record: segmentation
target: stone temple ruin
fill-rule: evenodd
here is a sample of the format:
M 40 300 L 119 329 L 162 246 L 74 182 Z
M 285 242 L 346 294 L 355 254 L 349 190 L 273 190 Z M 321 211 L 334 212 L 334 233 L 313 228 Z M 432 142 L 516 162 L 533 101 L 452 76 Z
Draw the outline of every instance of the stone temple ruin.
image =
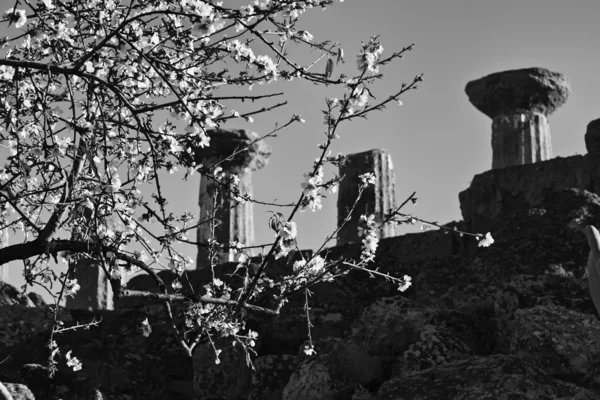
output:
M 541 68 L 527 68 L 496 73 L 468 82 L 465 91 L 471 103 L 480 111 L 492 118 L 492 169 L 475 176 L 470 187 L 459 194 L 463 220 L 445 225 L 476 233 L 484 233 L 492 229 L 495 217 L 501 213 L 501 208 L 516 198 L 524 196 L 533 204 L 542 199 L 545 190 L 576 187 L 600 193 L 600 164 L 593 155 L 600 152 L 600 119 L 590 122 L 585 137 L 588 155 L 553 159 L 548 117 L 568 100 L 570 93 L 568 81 L 564 75 Z M 339 232 L 337 242 L 342 245 L 358 241 L 357 227 L 360 214 L 374 214 L 378 223 L 389 209 L 396 206 L 395 177 L 391 154 L 382 148 L 348 155 L 348 163 L 339 169 L 340 176 L 345 176 L 340 185 L 337 205 L 338 211 L 338 224 L 342 223 L 358 192 L 357 176 L 367 172 L 374 172 L 376 183 L 367 190 L 348 223 Z M 239 191 L 252 196 L 251 174 L 267 164 L 271 149 L 261 141 L 253 143 L 259 136 L 244 130 L 219 130 L 210 131 L 211 146 L 196 152 L 197 162 L 209 167 L 216 165 L 222 169 L 222 182 L 228 182 L 237 175 Z M 215 179 L 202 175 L 199 198 L 200 219 L 210 221 L 213 214 L 221 223 L 214 227 L 217 241 L 221 243 L 236 241 L 245 246 L 254 246 L 253 202 L 237 203 L 231 195 L 215 195 Z M 409 260 L 445 257 L 464 250 L 465 244 L 452 235 L 446 235 L 441 230 L 396 236 L 397 225 L 389 224 L 380 230 L 380 238 L 394 240 L 400 249 L 406 249 L 405 258 Z M 112 290 L 101 268 L 93 262 L 84 262 L 76 275 L 81 286 L 80 292 L 66 303 L 69 308 L 113 309 Z M 211 223 L 204 223 L 197 228 L 198 241 L 204 243 L 211 237 Z M 198 268 L 209 263 L 207 246 L 199 246 L 196 264 Z M 214 261 L 218 263 L 233 261 L 232 252 L 216 252 Z M 5 270 L 0 278 L 9 279 Z M 237 151 L 251 144 L 247 151 Z
M 138 398 L 158 399 L 221 398 L 308 400 L 319 398 L 357 398 L 370 400 L 428 398 L 476 400 L 483 398 L 598 399 L 600 395 L 600 320 L 590 294 L 589 280 L 584 275 L 590 247 L 582 234 L 567 229 L 572 219 L 582 217 L 600 228 L 600 119 L 590 122 L 584 133 L 588 154 L 552 159 L 548 118 L 571 94 L 566 77 L 538 67 L 492 74 L 467 84 L 466 93 L 476 108 L 492 118 L 492 169 L 475 175 L 469 187 L 459 194 L 462 220 L 444 226 L 472 233 L 491 233 L 497 241 L 489 248 L 478 248 L 475 238 L 434 230 L 398 236 L 395 227 L 382 229 L 377 255 L 369 267 L 389 276 L 411 275 L 414 284 L 402 294 L 394 284 L 353 269 L 332 283 L 324 282 L 311 287 L 310 308 L 306 313 L 304 295 L 292 297 L 279 316 L 271 318 L 248 313 L 248 328 L 258 332 L 253 371 L 246 364 L 246 354 L 227 337 L 215 344 L 222 352 L 217 366 L 212 343 L 198 344 L 191 357 L 185 357 L 165 320 L 165 309 L 158 301 L 143 299 L 115 300 L 112 312 L 100 294 L 107 282 L 94 278 L 80 288 L 89 295 L 87 304 L 68 303 L 64 323 L 73 324 L 101 316 L 104 322 L 92 329 L 62 334 L 55 340 L 82 360 L 84 369 L 76 373 L 61 367 L 61 398 Z M 395 204 L 395 177 L 390 153 L 377 149 L 350 155 L 348 164 L 340 169 L 341 181 L 338 200 L 338 224 L 355 200 L 358 174 L 374 172 L 375 184 L 359 204 L 347 227 L 339 232 L 337 245 L 319 253 L 331 260 L 360 258 L 360 241 L 356 227 L 358 215 L 373 213 L 378 221 Z M 0 358 L 12 355 L 0 364 L 0 379 L 10 389 L 21 383 L 42 398 L 55 390 L 35 373 L 47 359 L 47 336 L 36 340 L 32 332 L 42 333 L 43 307 L 16 308 L 0 310 Z M 266 165 L 270 149 L 256 146 L 248 153 L 234 155 L 236 149 L 253 141 L 257 137 L 244 131 L 215 131 L 210 153 L 203 154 L 205 165 L 213 166 L 217 157 L 232 156 L 221 165 L 225 180 L 237 174 L 241 191 L 251 193 L 250 173 Z M 205 176 L 200 196 L 201 218 L 215 211 L 222 222 L 215 230 L 219 242 L 254 243 L 251 206 L 207 195 L 214 180 Z M 237 266 L 228 253 L 217 254 L 216 276 L 226 280 Z M 190 287 L 200 288 L 211 279 L 209 268 L 202 268 L 185 273 Z M 147 274 L 131 278 L 126 285 L 132 290 L 158 291 L 155 283 Z M 268 261 L 266 275 L 289 274 L 291 260 Z M 309 334 L 305 315 L 309 314 L 316 354 L 309 357 L 301 351 Z M 173 274 L 165 270 L 159 274 L 172 294 Z M 139 332 L 139 322 L 146 320 L 154 331 L 147 337 Z M 200 248 L 199 266 L 206 261 L 206 248 Z M 214 211 L 215 202 L 226 207 Z

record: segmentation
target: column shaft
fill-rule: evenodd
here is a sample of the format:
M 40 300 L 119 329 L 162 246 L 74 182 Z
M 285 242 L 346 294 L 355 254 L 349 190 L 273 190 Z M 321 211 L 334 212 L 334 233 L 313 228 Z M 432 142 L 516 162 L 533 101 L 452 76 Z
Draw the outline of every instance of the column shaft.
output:
M 200 221 L 208 221 L 197 227 L 197 235 L 199 243 L 207 243 L 213 235 L 211 227 L 212 223 L 208 220 L 214 213 L 217 221 L 213 237 L 221 244 L 228 244 L 232 241 L 236 241 L 245 246 L 254 246 L 253 202 L 247 201 L 243 204 L 238 202 L 225 190 L 215 190 L 219 186 L 213 181 L 202 175 L 199 195 Z M 227 182 L 236 174 L 239 178 L 239 190 L 244 194 L 252 195 L 252 189 L 251 178 L 252 172 L 250 168 L 244 168 L 236 172 L 227 172 L 222 182 Z M 196 268 L 201 269 L 210 265 L 208 248 L 204 246 L 199 246 L 198 256 Z M 215 260 L 216 264 L 235 260 L 232 252 L 218 250 Z M 251 257 L 255 251 L 245 250 Z
M 72 296 L 66 297 L 65 307 L 69 309 L 110 310 L 114 309 L 113 302 L 113 291 L 107 276 L 97 260 L 89 259 L 82 259 L 70 265 L 74 270 L 68 279 L 76 279 L 80 287 L 79 291 Z M 85 218 L 89 222 L 87 226 L 91 226 L 91 221 L 93 216 L 91 210 L 83 207 L 82 212 Z M 73 240 L 92 240 L 89 238 L 84 238 L 74 234 Z
M 76 278 L 81 289 L 71 297 L 67 297 L 66 302 L 66 308 L 71 309 L 108 310 L 113 310 L 113 291 L 107 276 L 99 264 L 93 260 L 81 260 L 74 265 L 74 271 L 70 279 Z
M 358 234 L 358 222 L 362 214 L 369 216 L 373 214 L 377 223 L 381 222 L 388 210 L 396 207 L 395 176 L 391 155 L 383 149 L 376 149 L 365 152 L 354 154 L 348 156 L 348 163 L 340 168 L 340 176 L 344 176 L 340 184 L 337 206 L 338 214 L 338 227 L 342 224 L 358 195 L 360 182 L 359 175 L 370 172 L 375 174 L 375 184 L 368 187 L 364 192 L 353 212 L 350 220 L 341 229 L 338 233 L 337 245 L 360 241 Z M 388 224 L 380 229 L 380 238 L 396 236 L 396 224 Z
M 552 158 L 552 152 L 550 132 L 548 121 L 546 116 L 538 113 L 517 113 L 509 115 L 499 115 L 493 119 L 492 128 L 492 143 L 493 155 L 492 168 L 502 168 L 514 165 L 522 165 L 547 160 Z

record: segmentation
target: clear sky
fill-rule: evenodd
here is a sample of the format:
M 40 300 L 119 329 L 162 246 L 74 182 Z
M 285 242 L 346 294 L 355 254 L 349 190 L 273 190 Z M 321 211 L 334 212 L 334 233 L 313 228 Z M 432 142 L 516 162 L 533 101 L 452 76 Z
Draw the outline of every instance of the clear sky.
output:
M 587 122 L 600 117 L 598 104 L 600 51 L 600 27 L 596 21 L 600 11 L 600 2 L 596 0 L 579 0 L 568 2 L 557 0 L 412 0 L 347 0 L 324 11 L 312 11 L 303 17 L 297 28 L 307 30 L 318 39 L 330 39 L 341 43 L 346 55 L 346 64 L 335 68 L 334 76 L 342 70 L 354 74 L 356 70 L 355 56 L 360 43 L 373 35 L 380 35 L 386 54 L 415 42 L 415 51 L 382 71 L 388 74 L 373 93 L 383 98 L 399 87 L 402 81 L 409 83 L 416 74 L 424 73 L 424 80 L 417 89 L 402 96 L 403 106 L 391 105 L 383 113 L 377 112 L 366 121 L 358 121 L 341 126 L 341 139 L 334 142 L 332 152 L 353 153 L 375 148 L 385 148 L 392 154 L 396 175 L 397 199 L 399 203 L 415 190 L 419 199 L 418 205 L 410 210 L 418 217 L 443 223 L 461 219 L 457 193 L 467 188 L 473 175 L 491 168 L 491 120 L 473 107 L 464 92 L 466 82 L 494 72 L 527 67 L 543 67 L 566 74 L 570 80 L 573 94 L 566 104 L 550 117 L 554 157 L 585 153 L 584 135 Z M 263 133 L 271 129 L 276 121 L 283 122 L 293 113 L 302 113 L 306 123 L 295 125 L 268 143 L 274 148 L 269 164 L 253 175 L 254 194 L 258 200 L 288 202 L 298 199 L 303 172 L 308 171 L 318 154 L 317 144 L 324 141 L 322 118 L 325 97 L 343 97 L 342 88 L 321 89 L 307 84 L 293 84 L 286 86 L 275 84 L 272 91 L 285 90 L 289 106 L 272 113 L 256 116 L 254 124 L 234 125 Z M 315 213 L 307 211 L 297 216 L 300 248 L 316 248 L 336 226 L 336 199 L 334 195 L 324 201 L 324 209 Z M 174 194 L 170 199 L 172 209 L 196 212 L 200 177 L 196 175 L 188 182 L 169 181 L 167 191 Z M 255 206 L 256 244 L 273 240 L 272 232 L 267 227 L 268 210 L 287 212 L 269 207 Z M 195 259 L 196 249 L 189 247 L 179 247 Z M 14 1 L 2 0 L 3 10 L 13 6 Z M 6 150 L 0 148 L 1 158 L 5 157 Z

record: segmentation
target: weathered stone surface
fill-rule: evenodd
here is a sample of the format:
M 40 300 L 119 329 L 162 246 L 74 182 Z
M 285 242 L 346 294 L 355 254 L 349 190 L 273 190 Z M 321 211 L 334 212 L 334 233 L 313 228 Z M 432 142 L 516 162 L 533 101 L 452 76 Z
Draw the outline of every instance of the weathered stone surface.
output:
M 290 380 L 284 389 L 282 398 L 289 400 L 302 400 L 328 398 L 332 398 L 338 389 L 330 375 L 328 370 L 328 366 L 316 358 L 311 358 L 302 363 L 300 367 L 296 369 Z
M 36 307 L 39 307 L 47 305 L 46 304 L 45 300 L 42 297 L 42 296 L 37 293 L 33 292 L 29 292 L 27 295 Z
M 48 394 L 56 392 L 59 387 L 64 385 L 65 381 L 65 376 L 59 371 L 53 378 L 51 375 L 51 370 L 47 366 L 31 363 L 33 364 L 26 364 L 21 367 L 18 372 L 20 380 L 33 394 L 37 398 L 49 397 Z
M 6 349 L 15 346 L 33 336 L 42 332 L 46 332 L 52 325 L 47 313 L 48 310 L 41 307 L 29 307 L 20 304 L 18 305 L 13 304 L 0 306 L 0 360 L 3 360 L 8 354 Z M 61 314 L 58 320 L 63 320 L 70 323 L 70 315 Z
M 348 155 L 348 162 L 340 167 L 339 174 L 343 178 L 340 183 L 337 203 L 338 217 L 338 227 L 342 225 L 358 196 L 360 180 L 358 176 L 367 173 L 373 173 L 375 177 L 375 185 L 370 185 L 365 189 L 352 214 L 349 221 L 345 223 L 338 233 L 337 245 L 362 241 L 358 235 L 358 223 L 361 215 L 374 215 L 377 223 L 381 223 L 386 213 L 391 209 L 395 209 L 396 205 L 395 175 L 391 155 L 384 149 L 375 149 L 369 151 Z M 392 237 L 396 235 L 396 224 L 387 224 L 379 230 L 379 238 Z
M 476 353 L 481 348 L 480 339 L 470 327 L 473 323 L 473 319 L 465 314 L 434 308 L 413 308 L 414 303 L 400 296 L 389 298 L 382 298 L 366 308 L 364 312 L 355 322 L 352 328 L 352 339 L 362 346 L 371 354 L 379 357 L 385 370 L 393 376 L 455 361 Z
M 370 305 L 357 320 L 352 328 L 352 338 L 371 354 L 383 357 L 385 364 L 404 352 L 409 346 L 417 341 L 425 323 L 423 316 L 423 310 L 407 308 L 404 297 L 383 298 Z M 381 329 L 384 325 L 386 329 Z
M 349 341 L 338 339 L 325 339 L 315 344 L 317 357 L 306 358 L 291 376 L 283 391 L 283 398 L 291 400 L 307 400 L 329 398 L 350 398 L 359 385 L 365 386 L 371 383 L 379 381 L 382 377 L 383 373 L 379 360 L 356 344 Z
M 62 352 L 56 357 L 58 372 L 48 384 L 53 391 L 40 398 L 49 399 L 77 400 L 86 399 L 100 391 L 107 399 L 190 399 L 190 393 L 184 393 L 172 382 L 186 380 L 192 383 L 192 360 L 184 355 L 184 351 L 164 323 L 165 314 L 153 314 L 137 310 L 117 311 L 60 310 L 59 318 L 65 321 L 64 327 L 90 322 L 94 319 L 101 322 L 98 326 L 55 334 L 54 338 Z M 0 359 L 5 360 L 0 366 L 0 379 L 10 382 L 20 382 L 35 371 L 43 373 L 49 357 L 48 342 L 51 325 L 45 317 L 28 315 L 32 313 L 46 313 L 41 307 L 15 309 L 20 306 L 7 306 L 0 309 L 0 342 L 7 347 L 0 348 Z M 83 368 L 76 372 L 67 366 L 64 356 L 69 350 L 82 362 Z M 149 321 L 153 332 L 145 338 L 138 327 L 146 317 Z M 39 365 L 23 368 L 26 364 Z M 38 385 L 41 379 L 34 379 Z M 14 308 L 14 312 L 7 311 Z
M 240 193 L 252 197 L 251 172 L 266 166 L 272 149 L 262 141 L 252 143 L 260 137 L 255 133 L 241 129 L 227 130 L 209 130 L 210 146 L 195 149 L 195 157 L 196 163 L 209 167 L 218 162 L 224 173 L 222 181 L 227 187 L 232 188 L 232 180 L 237 179 Z M 237 202 L 230 192 L 206 176 L 202 174 L 199 194 L 200 224 L 197 229 L 198 242 L 206 244 L 213 236 L 218 243 L 227 245 L 233 241 L 239 242 L 242 246 L 254 246 L 254 232 L 253 203 L 249 201 Z M 211 265 L 210 253 L 207 247 L 199 245 L 196 268 L 201 269 Z M 235 260 L 232 252 L 218 251 L 213 258 L 217 264 Z M 246 254 L 255 255 L 254 249 L 248 249 Z M 221 223 L 214 226 L 213 216 Z M 247 150 L 243 150 L 246 146 L 250 146 Z
M 247 400 L 282 400 L 283 391 L 293 373 L 297 367 L 300 361 L 297 356 L 287 355 L 266 355 L 268 356 L 259 357 L 253 362 L 255 370 L 252 376 L 252 388 Z
M 416 371 L 421 371 L 436 366 L 448 364 L 468 358 L 473 354 L 473 349 L 462 340 L 453 332 L 449 329 L 443 326 L 438 326 L 430 324 L 425 324 L 422 329 L 418 340 L 410 345 L 393 363 L 391 373 L 393 377 L 403 376 L 408 373 Z
M 24 385 L 16 383 L 5 383 L 4 385 L 10 397 L 4 398 L 7 400 L 35 400 L 33 393 Z M 1 393 L 5 391 L 0 392 Z
M 247 361 L 247 355 L 241 345 L 232 346 L 232 340 L 224 339 L 217 340 L 214 344 L 210 343 L 198 345 L 193 354 L 194 386 L 194 393 L 201 398 L 209 396 L 242 396 L 247 395 L 250 389 L 251 381 L 251 368 Z M 221 351 L 218 357 L 218 363 L 215 348 Z
M 34 292 L 30 292 L 25 295 L 19 289 L 8 283 L 0 280 L 0 306 L 5 305 L 13 305 L 18 304 L 29 307 L 34 307 L 46 305 L 46 303 L 43 299 L 39 294 Z
M 535 364 L 532 360 L 519 358 L 515 356 L 499 355 L 478 357 L 436 367 L 390 380 L 384 383 L 378 393 L 377 400 L 406 400 L 447 399 L 476 400 L 487 399 L 506 399 L 510 398 L 521 399 L 584 399 L 588 400 L 597 399 L 597 395 L 592 391 L 552 378 Z
M 448 232 L 454 229 L 465 231 L 469 229 L 463 221 L 454 221 L 446 224 L 440 224 L 448 229 L 433 230 L 385 238 L 379 242 L 372 268 L 382 270 L 394 277 L 401 277 L 419 270 L 421 264 L 425 264 L 434 260 L 440 260 L 457 256 L 466 251 L 467 242 L 475 240 L 470 237 L 461 237 L 456 233 Z M 335 283 L 320 283 L 312 287 L 314 301 L 325 301 L 342 305 L 363 307 L 372 303 L 377 299 L 397 293 L 398 286 L 381 279 L 369 279 L 369 275 L 365 272 L 347 267 L 341 269 L 350 269 L 349 273 L 336 279 Z M 355 244 L 349 243 L 324 250 L 320 255 L 331 260 L 348 259 L 356 261 L 360 260 L 361 248 Z
M 552 72 L 544 68 L 525 68 L 494 73 L 479 79 L 468 82 L 465 89 L 470 101 L 477 109 L 491 118 L 501 115 L 508 115 L 522 112 L 529 113 L 533 112 L 548 116 L 565 103 L 571 93 L 569 82 L 564 74 Z
M 259 355 L 271 355 L 297 354 L 298 350 L 306 340 L 309 333 L 306 321 L 306 312 L 304 308 L 304 301 L 294 300 L 284 306 L 280 314 L 276 317 L 264 316 L 254 313 L 250 314 L 250 327 L 259 334 L 260 347 L 258 351 Z M 313 340 L 335 337 L 342 337 L 347 335 L 356 314 L 352 306 L 331 305 L 318 300 L 313 301 L 311 297 L 309 304 L 310 308 L 309 315 L 312 325 L 310 333 Z
M 553 305 L 537 306 L 533 308 L 517 310 L 515 314 L 515 325 L 510 348 L 511 353 L 519 356 L 534 357 L 538 365 L 550 375 L 560 377 L 569 377 L 569 381 L 581 383 L 593 372 L 593 366 L 598 364 L 600 360 L 600 343 L 598 339 L 600 335 L 600 322 L 596 316 L 577 312 Z
M 34 306 L 28 296 L 22 294 L 20 290 L 15 287 L 4 281 L 0 280 L 0 306 L 20 304 L 26 306 Z

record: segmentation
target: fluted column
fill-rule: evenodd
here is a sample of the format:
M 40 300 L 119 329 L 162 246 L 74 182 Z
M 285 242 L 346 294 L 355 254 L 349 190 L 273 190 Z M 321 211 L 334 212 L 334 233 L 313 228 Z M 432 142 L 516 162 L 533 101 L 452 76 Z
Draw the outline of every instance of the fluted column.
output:
M 513 165 L 520 165 L 552 159 L 552 150 L 548 116 L 565 103 L 571 93 L 568 81 L 564 75 L 541 68 L 528 68 L 524 69 L 506 71 L 492 74 L 468 83 L 465 90 L 471 103 L 479 110 L 492 119 L 492 147 L 493 153 L 492 168 L 502 168 Z
M 374 215 L 376 223 L 380 223 L 389 209 L 396 207 L 395 176 L 391 156 L 385 149 L 376 149 L 348 156 L 348 162 L 339 169 L 340 176 L 344 177 L 340 183 L 337 205 L 338 215 L 338 227 L 342 224 L 358 195 L 360 182 L 359 175 L 366 173 L 373 173 L 375 177 L 375 184 L 367 187 L 352 213 L 351 218 L 341 229 L 338 233 L 337 244 L 341 245 L 347 243 L 359 241 L 358 230 L 358 223 L 361 215 Z M 380 238 L 396 236 L 396 224 L 387 224 L 380 229 Z
M 501 168 L 511 165 L 520 165 L 542 161 L 552 158 L 552 151 L 549 126 L 546 116 L 538 113 L 501 115 L 494 118 L 492 125 L 492 147 L 494 150 L 493 154 L 492 169 Z
M 270 148 L 262 141 L 254 143 L 245 151 L 234 154 L 244 148 L 259 137 L 256 133 L 246 131 L 242 129 L 232 130 L 219 129 L 209 131 L 210 147 L 196 149 L 195 154 L 197 163 L 209 168 L 219 161 L 229 159 L 217 165 L 222 168 L 223 175 L 220 180 L 222 186 L 209 176 L 202 174 L 200 185 L 199 203 L 201 224 L 197 227 L 197 238 L 199 243 L 196 269 L 204 268 L 210 264 L 208 247 L 201 245 L 208 243 L 209 239 L 213 238 L 221 245 L 227 245 L 232 241 L 237 241 L 243 246 L 254 246 L 254 234 L 253 203 L 249 201 L 241 202 L 235 199 L 233 195 L 226 187 L 234 187 L 233 182 L 237 179 L 237 185 L 241 194 L 252 197 L 252 186 L 251 181 L 252 171 L 262 168 L 268 161 L 270 154 Z M 219 250 L 215 255 L 214 263 L 233 261 L 233 254 L 228 251 Z M 211 219 L 214 213 L 217 224 L 213 227 Z M 255 254 L 254 250 L 245 250 L 251 256 Z M 211 168 L 209 174 L 215 173 Z

